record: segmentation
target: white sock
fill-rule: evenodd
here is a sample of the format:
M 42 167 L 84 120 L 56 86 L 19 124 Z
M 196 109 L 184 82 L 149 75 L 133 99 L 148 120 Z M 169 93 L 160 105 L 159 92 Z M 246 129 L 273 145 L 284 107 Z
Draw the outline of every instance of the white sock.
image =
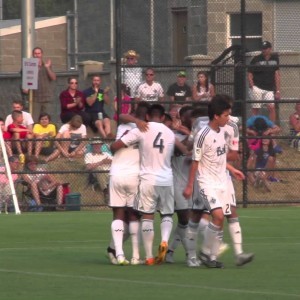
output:
M 153 258 L 153 249 L 154 231 L 153 220 L 146 219 L 142 219 L 141 222 L 141 228 L 142 236 L 145 252 L 146 258 Z
M 216 260 L 216 259 L 223 235 L 223 232 L 219 226 L 217 226 L 211 222 L 208 225 L 206 230 L 202 247 L 202 252 L 210 256 L 211 260 Z
M 173 251 L 174 253 L 174 251 L 178 246 L 180 244 L 181 240 L 179 232 L 179 225 L 178 223 L 174 231 L 173 239 L 168 248 L 169 248 L 169 250 Z
M 203 243 L 205 232 L 205 231 L 209 223 L 209 220 L 205 219 L 206 218 L 201 218 L 199 223 L 198 230 L 198 237 Z
M 133 221 L 129 223 L 129 231 L 131 236 L 132 248 L 132 257 L 138 259 L 140 258 L 139 251 L 139 236 L 140 222 L 138 221 Z
M 117 220 L 113 220 L 111 227 L 112 237 L 114 242 L 116 253 L 116 257 L 120 255 L 124 255 L 123 246 L 124 225 L 123 221 L 118 219 Z
M 238 218 L 230 218 L 232 219 L 228 219 L 228 225 L 229 233 L 231 237 L 235 254 L 236 255 L 243 253 L 242 244 L 242 233 L 240 225 Z
M 186 236 L 184 240 L 184 244 L 186 248 L 187 255 L 189 259 L 192 258 L 196 257 L 196 249 L 197 237 L 198 223 L 195 223 L 191 221 L 189 221 L 188 226 L 186 233 Z
M 180 240 L 182 243 L 186 253 L 187 253 L 188 247 L 186 243 L 186 238 L 188 230 L 188 223 L 187 225 L 183 225 L 179 223 L 178 224 L 178 234 L 180 238 Z
M 168 216 L 164 216 L 163 218 L 162 216 L 160 228 L 161 228 L 161 241 L 165 241 L 168 242 L 171 234 L 173 225 L 173 221 L 172 217 Z

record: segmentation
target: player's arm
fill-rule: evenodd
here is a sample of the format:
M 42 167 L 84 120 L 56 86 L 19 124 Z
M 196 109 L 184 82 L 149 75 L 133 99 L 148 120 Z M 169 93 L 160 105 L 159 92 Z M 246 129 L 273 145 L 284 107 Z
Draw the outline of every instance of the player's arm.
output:
M 191 153 L 188 150 L 187 146 L 185 145 L 176 138 L 175 139 L 175 147 L 183 154 L 188 155 Z
M 186 187 L 183 192 L 183 196 L 187 199 L 189 199 L 192 195 L 193 191 L 193 187 L 196 175 L 196 174 L 198 167 L 198 161 L 193 160 L 191 164 L 189 172 L 189 176 L 188 181 Z
M 226 167 L 234 177 L 238 180 L 243 180 L 245 179 L 245 175 L 239 170 L 233 167 L 233 166 L 228 163 L 227 163 Z
M 120 139 L 116 141 L 111 144 L 110 149 L 113 154 L 119 150 L 120 149 L 127 147 L 125 143 L 121 140 Z
M 145 121 L 141 120 L 137 118 L 132 115 L 128 114 L 120 114 L 119 117 L 120 122 L 125 124 L 128 123 L 135 123 L 138 129 L 142 132 L 146 132 L 148 129 L 148 123 Z

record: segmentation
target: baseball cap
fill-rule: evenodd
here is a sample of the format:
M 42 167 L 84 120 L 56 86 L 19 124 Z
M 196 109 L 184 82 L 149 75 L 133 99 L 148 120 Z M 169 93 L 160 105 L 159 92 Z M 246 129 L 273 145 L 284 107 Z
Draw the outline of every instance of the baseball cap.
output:
M 184 71 L 180 71 L 177 75 L 177 77 L 186 77 L 186 72 Z
M 272 48 L 272 44 L 268 41 L 263 41 L 262 45 L 262 49 L 265 49 Z

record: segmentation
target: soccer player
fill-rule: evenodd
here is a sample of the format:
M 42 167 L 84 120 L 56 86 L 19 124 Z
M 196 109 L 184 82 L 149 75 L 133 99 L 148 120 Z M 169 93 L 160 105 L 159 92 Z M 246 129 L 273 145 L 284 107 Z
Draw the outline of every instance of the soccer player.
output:
M 224 204 L 222 200 L 226 197 L 227 187 L 226 185 L 227 181 L 226 169 L 227 167 L 235 178 L 240 179 L 244 179 L 244 174 L 227 163 L 226 158 L 226 146 L 225 133 L 223 127 L 228 123 L 231 107 L 224 97 L 217 95 L 211 101 L 208 106 L 209 124 L 199 131 L 195 138 L 193 150 L 192 163 L 190 169 L 188 182 L 183 194 L 187 200 L 192 196 L 194 181 L 197 173 L 199 198 L 193 202 L 192 212 L 189 224 L 188 234 L 186 238 L 189 246 L 188 253 L 188 264 L 196 266 L 200 265 L 196 257 L 196 238 L 198 229 L 198 225 L 203 210 L 206 209 L 211 213 L 211 220 L 208 225 L 206 230 L 200 255 L 200 259 L 203 264 L 210 268 L 223 268 L 223 264 L 217 261 L 217 256 L 223 236 L 223 225 L 224 217 L 223 208 Z
M 141 213 L 141 228 L 146 257 L 145 264 L 148 265 L 159 264 L 163 262 L 168 248 L 168 241 L 172 230 L 174 207 L 174 200 L 173 177 L 171 165 L 171 156 L 173 155 L 175 144 L 175 136 L 173 132 L 163 124 L 165 111 L 162 105 L 154 104 L 149 109 L 147 114 L 148 124 L 148 131 L 142 132 L 138 129 L 133 129 L 128 133 L 111 145 L 111 151 L 116 152 L 122 148 L 138 143 L 141 162 L 140 163 L 140 182 L 139 189 L 136 200 L 133 207 Z M 154 216 L 157 209 L 160 213 L 161 217 L 161 242 L 159 248 L 158 255 L 155 259 L 153 253 L 154 227 Z
M 137 193 L 139 181 L 140 161 L 140 157 L 138 147 L 135 145 L 131 145 L 116 152 L 113 159 L 110 171 L 110 185 L 109 183 L 110 201 L 109 206 L 112 207 L 113 213 L 113 220 L 111 225 L 111 229 L 115 252 L 112 258 L 108 247 L 108 254 L 112 263 L 115 264 L 124 265 L 128 264 L 124 254 L 123 248 L 124 232 L 126 233 L 127 221 L 129 224 L 129 233 L 131 237 L 132 247 L 132 258 L 130 262 L 133 265 L 141 264 L 139 252 L 139 217 L 136 211 L 133 210 L 134 199 Z M 131 129 L 136 128 L 139 123 L 139 120 L 145 120 L 147 111 L 150 105 L 145 102 L 140 102 L 137 107 L 135 116 L 126 115 L 128 123 L 120 124 L 117 130 L 117 139 L 118 139 L 126 135 Z M 123 119 L 121 115 L 119 119 Z

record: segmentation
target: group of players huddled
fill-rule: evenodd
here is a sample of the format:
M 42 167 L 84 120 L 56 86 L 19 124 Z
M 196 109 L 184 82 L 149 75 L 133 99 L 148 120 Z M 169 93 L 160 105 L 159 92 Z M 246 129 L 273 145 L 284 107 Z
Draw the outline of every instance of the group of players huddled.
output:
M 217 260 L 221 253 L 229 247 L 223 243 L 223 223 L 226 216 L 228 224 L 228 230 L 232 241 L 236 266 L 243 266 L 254 259 L 254 253 L 244 253 L 242 246 L 242 233 L 236 209 L 236 200 L 231 175 L 238 180 L 244 180 L 244 174 L 230 164 L 238 158 L 239 134 L 237 118 L 230 116 L 232 101 L 228 95 L 217 95 L 205 106 L 199 107 L 183 106 L 179 111 L 181 125 L 175 130 L 170 129 L 168 117 L 162 105 L 139 102 L 134 115 L 120 115 L 121 123 L 118 127 L 116 141 L 110 146 L 114 155 L 110 172 L 110 206 L 113 212 L 113 220 L 111 226 L 112 239 L 107 251 L 111 264 L 122 265 L 151 265 L 165 263 L 174 263 L 173 253 L 181 242 L 186 253 L 186 262 L 188 267 L 199 267 L 203 265 L 209 268 L 224 268 L 223 263 Z M 161 241 L 156 257 L 153 253 L 154 229 L 154 215 L 159 212 L 161 219 Z M 123 248 L 123 243 L 130 235 L 132 246 L 132 257 L 130 261 L 126 259 Z M 175 211 L 177 215 L 177 225 L 174 230 L 172 241 L 169 242 L 173 227 L 173 215 Z M 140 243 L 144 246 L 145 260 L 140 257 Z M 201 248 L 197 253 L 198 237 L 201 237 Z

